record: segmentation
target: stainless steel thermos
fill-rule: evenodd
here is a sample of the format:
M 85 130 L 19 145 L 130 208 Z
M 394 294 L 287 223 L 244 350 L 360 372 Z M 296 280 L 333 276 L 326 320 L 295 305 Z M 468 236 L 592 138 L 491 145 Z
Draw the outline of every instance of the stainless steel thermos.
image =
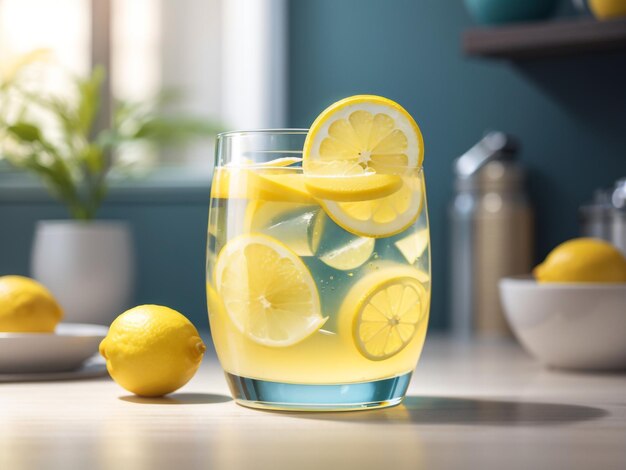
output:
M 508 328 L 501 309 L 498 291 L 498 280 L 505 276 L 530 273 L 533 260 L 533 215 L 525 189 L 525 171 L 516 160 L 518 145 L 512 137 L 500 132 L 490 132 L 478 143 L 454 162 L 455 184 L 455 193 L 449 208 L 451 288 L 451 315 L 453 332 L 460 336 L 469 336 L 473 333 L 497 334 L 508 334 Z

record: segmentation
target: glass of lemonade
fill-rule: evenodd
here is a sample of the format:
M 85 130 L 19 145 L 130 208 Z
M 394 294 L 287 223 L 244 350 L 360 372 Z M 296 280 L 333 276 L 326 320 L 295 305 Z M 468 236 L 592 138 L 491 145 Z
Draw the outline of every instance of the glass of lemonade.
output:
M 289 410 L 348 410 L 392 406 L 402 401 L 421 352 L 427 329 L 431 288 L 429 234 L 422 160 L 423 146 L 417 125 L 400 106 L 378 97 L 354 97 L 343 101 L 354 100 L 320 121 L 324 112 L 309 131 L 294 129 L 228 132 L 217 137 L 216 165 L 210 200 L 207 258 L 207 297 L 212 338 L 235 401 L 247 407 Z M 348 138 L 349 151 L 340 147 Z M 356 145 L 353 141 L 357 136 L 363 143 Z

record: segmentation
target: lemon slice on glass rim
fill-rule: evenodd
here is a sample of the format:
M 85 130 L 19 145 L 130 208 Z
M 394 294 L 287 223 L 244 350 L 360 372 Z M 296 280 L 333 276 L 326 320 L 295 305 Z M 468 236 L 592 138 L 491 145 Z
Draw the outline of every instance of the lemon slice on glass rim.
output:
M 424 150 L 423 138 L 419 127 L 407 111 L 394 101 L 374 95 L 358 95 L 336 102 L 321 113 L 311 126 L 303 147 L 303 166 L 306 186 L 311 193 L 319 198 L 320 205 L 335 222 L 349 232 L 368 237 L 386 237 L 403 231 L 416 220 L 422 208 L 424 188 L 418 177 L 422 166 Z M 325 178 L 332 182 L 321 185 L 321 191 L 316 187 L 317 179 Z M 349 178 L 351 187 L 347 188 L 342 179 Z M 333 185 L 337 188 L 333 194 Z
M 217 291 L 228 316 L 236 328 L 254 342 L 271 347 L 285 347 L 299 343 L 318 331 L 328 318 L 322 316 L 319 295 L 312 275 L 301 259 L 289 248 L 272 237 L 258 234 L 245 234 L 234 238 L 223 247 L 218 256 L 215 269 L 215 283 Z

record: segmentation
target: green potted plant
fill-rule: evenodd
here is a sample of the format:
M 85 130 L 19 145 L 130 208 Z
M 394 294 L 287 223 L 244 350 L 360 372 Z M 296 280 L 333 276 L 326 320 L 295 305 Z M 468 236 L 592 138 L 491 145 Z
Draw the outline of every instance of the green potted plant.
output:
M 164 96 L 140 103 L 115 102 L 110 125 L 96 129 L 96 122 L 102 109 L 101 94 L 105 71 L 97 66 L 87 78 L 74 78 L 72 96 L 49 96 L 39 91 L 28 78 L 30 69 L 42 67 L 39 52 L 21 59 L 15 67 L 0 80 L 0 159 L 39 178 L 53 196 L 65 205 L 70 216 L 69 220 L 39 221 L 36 228 L 31 263 L 32 275 L 49 287 L 65 308 L 66 320 L 105 324 L 128 305 L 132 292 L 134 266 L 131 232 L 127 222 L 96 220 L 96 216 L 107 194 L 111 174 L 121 165 L 117 152 L 124 145 L 142 143 L 155 146 L 180 144 L 197 137 L 214 135 L 218 130 L 216 123 L 190 116 L 170 116 L 163 112 Z

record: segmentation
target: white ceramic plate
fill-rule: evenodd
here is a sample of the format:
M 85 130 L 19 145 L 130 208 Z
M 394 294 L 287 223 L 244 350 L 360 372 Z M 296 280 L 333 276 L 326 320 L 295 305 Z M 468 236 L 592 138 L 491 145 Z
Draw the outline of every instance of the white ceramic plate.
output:
M 74 370 L 62 372 L 21 373 L 0 373 L 0 383 L 13 382 L 32 382 L 45 381 L 68 380 L 75 380 L 107 376 L 106 361 L 98 354 L 88 359 L 78 368 Z
M 0 333 L 0 374 L 16 374 L 57 373 L 78 370 L 84 362 L 98 351 L 99 342 L 106 336 L 108 330 L 106 326 L 72 323 L 62 323 L 57 326 L 55 333 Z

